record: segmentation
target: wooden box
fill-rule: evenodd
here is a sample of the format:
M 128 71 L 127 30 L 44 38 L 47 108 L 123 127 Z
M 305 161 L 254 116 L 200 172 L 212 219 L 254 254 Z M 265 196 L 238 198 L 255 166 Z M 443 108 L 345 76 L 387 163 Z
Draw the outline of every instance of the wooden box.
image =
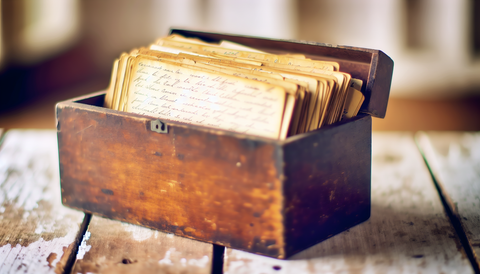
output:
M 287 41 L 180 30 L 171 32 L 208 41 L 228 40 L 271 52 L 302 53 L 313 59 L 317 58 L 339 61 L 341 70 L 365 81 L 362 89 L 366 98 L 358 116 L 315 131 L 290 137 L 282 141 L 262 138 L 169 121 L 159 121 L 155 118 L 103 108 L 104 92 L 95 93 L 87 96 L 58 103 L 56 108 L 62 199 L 65 206 L 102 216 L 148 227 L 190 238 L 277 258 L 286 258 L 368 219 L 371 207 L 371 116 L 385 117 L 394 62 L 381 51 L 376 50 L 293 41 Z

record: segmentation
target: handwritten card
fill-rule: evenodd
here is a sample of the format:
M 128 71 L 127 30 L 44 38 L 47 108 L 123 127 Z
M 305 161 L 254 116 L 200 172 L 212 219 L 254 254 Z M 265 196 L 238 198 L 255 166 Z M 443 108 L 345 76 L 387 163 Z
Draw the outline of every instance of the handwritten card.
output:
M 271 138 L 279 138 L 286 97 L 286 91 L 281 87 L 261 82 L 225 75 L 190 69 L 177 65 L 139 56 L 134 63 L 128 85 L 126 111 L 176 121 L 264 137 Z

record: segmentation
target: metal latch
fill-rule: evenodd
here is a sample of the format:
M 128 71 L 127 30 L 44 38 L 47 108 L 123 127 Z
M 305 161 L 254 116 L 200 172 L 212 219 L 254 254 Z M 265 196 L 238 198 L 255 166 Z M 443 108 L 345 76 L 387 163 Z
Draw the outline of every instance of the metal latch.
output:
M 158 120 L 151 121 L 151 131 L 153 131 L 159 133 L 168 133 L 168 125 L 157 119 Z

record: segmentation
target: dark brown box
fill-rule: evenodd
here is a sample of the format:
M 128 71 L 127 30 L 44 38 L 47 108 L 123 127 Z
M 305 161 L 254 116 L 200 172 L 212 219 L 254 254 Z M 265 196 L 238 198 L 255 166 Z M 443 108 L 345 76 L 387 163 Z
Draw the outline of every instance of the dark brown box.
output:
M 277 258 L 286 258 L 368 219 L 371 206 L 371 116 L 385 117 L 394 62 L 381 51 L 361 48 L 208 33 L 175 29 L 171 32 L 208 41 L 228 40 L 271 52 L 302 53 L 313 59 L 327 59 L 339 62 L 341 70 L 365 81 L 362 89 L 366 98 L 358 116 L 308 133 L 290 137 L 282 141 L 268 139 L 169 121 L 159 121 L 155 118 L 103 108 L 104 91 L 59 103 L 56 108 L 62 197 L 62 202 L 66 206 L 105 217 L 145 226 L 182 236 Z M 155 125 L 164 126 L 164 130 L 157 130 Z

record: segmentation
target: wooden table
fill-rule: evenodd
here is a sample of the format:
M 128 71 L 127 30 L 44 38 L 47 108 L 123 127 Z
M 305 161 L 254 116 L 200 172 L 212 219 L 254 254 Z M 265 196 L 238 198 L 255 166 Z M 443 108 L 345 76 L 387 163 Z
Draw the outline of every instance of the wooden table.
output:
M 372 214 L 369 220 L 306 250 L 287 260 L 278 260 L 204 243 L 133 225 L 89 215 L 61 206 L 56 131 L 32 131 L 11 130 L 4 134 L 0 154 L 0 273 L 222 273 L 312 273 L 479 273 L 480 231 L 480 133 L 453 133 L 433 132 L 413 134 L 405 133 L 373 133 L 372 199 Z

